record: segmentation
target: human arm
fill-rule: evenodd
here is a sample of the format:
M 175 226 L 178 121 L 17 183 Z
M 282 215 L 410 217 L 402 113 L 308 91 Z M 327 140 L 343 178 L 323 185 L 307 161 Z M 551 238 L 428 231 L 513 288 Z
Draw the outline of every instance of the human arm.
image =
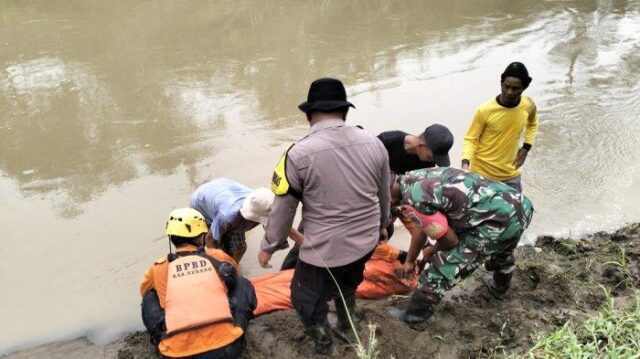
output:
M 470 161 L 466 159 L 463 159 L 461 165 L 461 169 L 467 171 L 469 171 Z
M 287 247 L 287 237 L 289 236 L 299 201 L 290 194 L 281 196 L 277 196 L 274 201 L 273 205 L 266 228 L 265 234 L 261 243 L 261 247 L 258 257 L 261 268 L 271 268 L 269 261 L 272 254 L 276 251 Z
M 142 281 L 140 285 L 140 295 L 144 297 L 146 293 L 153 289 L 154 277 L 152 268 L 149 268 L 145 273 Z
M 209 248 L 220 248 L 220 243 L 215 241 L 213 238 L 211 229 L 209 230 L 205 236 L 205 246 Z
M 226 235 L 234 230 L 243 219 L 238 208 L 225 214 L 214 218 L 210 226 L 210 230 L 211 236 L 217 247 L 220 248 L 222 239 Z
M 436 243 L 432 246 L 430 246 L 434 248 L 430 252 L 430 256 L 442 250 L 446 251 L 451 249 L 458 245 L 459 241 L 459 238 L 455 232 L 449 227 L 443 236 L 436 240 Z M 426 261 L 429 258 L 425 258 Z
M 410 246 L 403 264 L 399 271 L 395 274 L 401 278 L 411 278 L 415 273 L 415 266 L 416 260 L 420 252 L 425 245 L 427 240 L 427 236 L 422 231 L 418 231 L 413 233 L 411 239 Z
M 258 256 L 260 266 L 264 268 L 270 268 L 269 261 L 273 252 L 288 247 L 287 238 L 291 230 L 298 205 L 300 201 L 300 195 L 302 192 L 301 180 L 298 174 L 297 167 L 294 160 L 287 154 L 285 160 L 286 178 L 280 180 L 286 180 L 291 190 L 276 196 L 274 200 L 265 231 Z M 294 195 L 294 192 L 299 195 Z
M 301 246 L 304 240 L 304 236 L 301 232 L 294 228 L 291 228 L 288 235 L 290 239 L 291 239 L 299 246 Z
M 528 118 L 525 130 L 524 141 L 522 148 L 519 149 L 515 161 L 514 159 L 514 164 L 516 168 L 521 167 L 524 163 L 527 157 L 528 153 L 535 141 L 535 138 L 537 134 L 539 119 L 538 121 L 537 110 L 536 105 L 531 101 L 532 108 Z
M 432 214 L 428 215 L 417 210 L 409 205 L 405 205 L 402 212 L 403 216 L 409 221 L 414 222 L 416 230 L 412 231 L 412 244 L 407 257 L 407 261 L 414 260 L 417 258 L 419 250 L 423 250 L 423 261 L 427 262 L 433 254 L 440 250 L 447 250 L 453 248 L 458 242 L 458 238 L 454 231 L 448 225 L 448 221 L 445 215 L 438 211 Z M 427 236 L 432 239 L 433 245 L 425 246 Z M 418 248 L 413 247 L 414 243 L 422 245 Z M 424 242 L 419 236 L 425 236 Z M 407 264 L 406 269 L 411 268 Z
M 389 218 L 391 202 L 390 193 L 390 174 L 388 154 L 382 145 L 381 156 L 382 156 L 380 186 L 377 193 L 380 209 L 380 221 L 381 237 L 386 240 L 388 236 L 386 229 L 389 224 Z
M 467 132 L 464 137 L 462 159 L 462 169 L 468 170 L 470 162 L 474 158 L 478 142 L 484 130 L 485 126 L 484 116 L 479 108 L 475 114 L 471 124 Z
M 532 108 L 528 117 L 524 137 L 524 143 L 523 148 L 530 149 L 534 145 L 536 136 L 538 131 L 538 127 L 539 121 L 537 113 L 537 108 L 535 104 L 531 101 Z
M 519 148 L 516 157 L 514 161 L 515 168 L 520 168 L 524 163 L 527 157 L 529 150 L 524 148 Z

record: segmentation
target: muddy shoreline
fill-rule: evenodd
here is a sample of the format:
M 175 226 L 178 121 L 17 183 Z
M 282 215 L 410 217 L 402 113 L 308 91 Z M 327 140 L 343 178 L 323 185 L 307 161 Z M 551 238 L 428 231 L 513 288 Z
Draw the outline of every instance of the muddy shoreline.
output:
M 480 282 L 486 272 L 482 269 L 449 292 L 424 331 L 416 331 L 390 317 L 388 308 L 405 306 L 408 298 L 400 296 L 374 301 L 358 300 L 359 330 L 364 335 L 369 323 L 377 325 L 376 336 L 380 346 L 380 358 L 420 358 L 425 357 L 468 358 L 500 357 L 506 354 L 523 355 L 535 342 L 537 333 L 559 328 L 569 320 L 580 322 L 604 304 L 606 297 L 603 287 L 610 291 L 617 303 L 621 304 L 640 294 L 640 222 L 623 228 L 613 233 L 596 233 L 576 241 L 546 236 L 538 238 L 535 246 L 522 246 L 517 249 L 518 265 L 509 295 L 502 301 L 494 300 Z M 293 311 L 279 311 L 256 318 L 249 327 L 245 358 L 287 358 L 314 357 L 312 347 L 303 333 L 302 327 Z M 149 343 L 145 333 L 137 332 L 105 346 L 93 345 L 82 339 L 61 343 L 53 343 L 15 353 L 6 358 L 60 357 L 69 358 L 156 358 L 155 350 Z M 355 352 L 345 339 L 336 337 L 333 358 L 356 358 Z

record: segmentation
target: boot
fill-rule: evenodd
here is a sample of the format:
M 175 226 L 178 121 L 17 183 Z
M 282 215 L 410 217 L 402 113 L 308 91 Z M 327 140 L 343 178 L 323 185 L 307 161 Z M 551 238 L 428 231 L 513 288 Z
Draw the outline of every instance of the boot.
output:
M 331 354 L 332 350 L 333 339 L 330 326 L 326 318 L 321 324 L 307 325 L 305 323 L 305 331 L 307 335 L 311 338 L 314 343 L 314 347 L 316 354 L 327 355 Z
M 346 302 L 348 313 L 345 309 L 345 307 L 341 297 L 334 298 L 334 300 L 338 322 L 337 327 L 339 331 L 344 333 L 348 332 L 351 327 L 349 316 L 351 317 L 351 320 L 355 325 L 356 321 L 355 315 L 356 301 L 355 292 L 350 294 L 344 294 L 344 301 Z
M 513 273 L 506 274 L 495 271 L 492 277 L 486 276 L 483 278 L 483 282 L 492 296 L 497 299 L 500 300 L 504 299 L 510 286 L 510 282 L 513 275 Z
M 412 327 L 417 326 L 425 322 L 434 314 L 433 307 L 433 300 L 419 290 L 415 290 L 404 313 L 400 317 L 400 319 Z

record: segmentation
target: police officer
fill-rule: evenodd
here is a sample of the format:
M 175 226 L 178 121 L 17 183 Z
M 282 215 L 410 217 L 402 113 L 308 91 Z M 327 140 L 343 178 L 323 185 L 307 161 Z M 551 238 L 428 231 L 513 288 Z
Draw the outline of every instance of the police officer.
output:
M 290 147 L 279 163 L 273 177 L 272 188 L 276 194 L 259 255 L 261 267 L 271 267 L 268 263 L 273 252 L 287 247 L 286 239 L 299 203 L 303 204 L 304 239 L 291 285 L 292 302 L 308 334 L 314 340 L 316 352 L 329 355 L 332 347 L 332 335 L 327 319 L 328 307 L 327 300 L 335 298 L 340 331 L 349 328 L 348 315 L 355 312 L 355 290 L 363 279 L 364 264 L 371 255 L 381 235 L 386 238 L 389 208 L 389 178 L 388 155 L 382 143 L 373 135 L 359 128 L 345 125 L 348 109 L 354 105 L 347 101 L 345 88 L 339 80 L 322 77 L 311 84 L 306 102 L 298 106 L 305 113 L 310 126 L 309 134 Z M 347 305 L 343 304 L 329 271 L 337 282 Z

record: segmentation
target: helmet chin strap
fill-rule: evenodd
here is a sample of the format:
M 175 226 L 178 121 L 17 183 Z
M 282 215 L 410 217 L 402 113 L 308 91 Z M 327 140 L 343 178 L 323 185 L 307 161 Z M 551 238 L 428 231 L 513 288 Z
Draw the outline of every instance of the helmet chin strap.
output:
M 166 237 L 168 237 L 169 247 L 169 253 L 167 256 L 168 261 L 171 262 L 176 259 L 177 256 L 172 252 L 171 237 L 171 235 L 170 235 Z
M 202 240 L 201 243 L 198 247 L 198 251 L 202 253 L 205 253 L 206 247 L 205 238 L 205 234 L 203 233 L 199 235 Z

